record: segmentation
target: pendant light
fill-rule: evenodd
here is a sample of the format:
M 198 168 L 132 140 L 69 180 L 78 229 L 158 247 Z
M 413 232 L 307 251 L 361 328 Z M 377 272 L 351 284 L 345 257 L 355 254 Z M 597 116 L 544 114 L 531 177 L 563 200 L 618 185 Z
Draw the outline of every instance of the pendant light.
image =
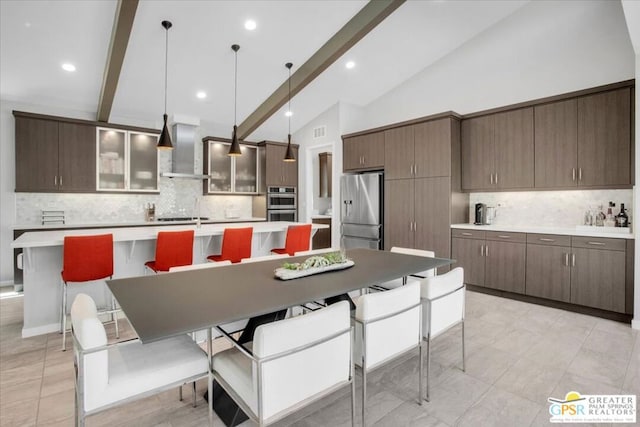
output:
M 172 26 L 172 22 L 164 20 L 161 24 L 166 30 L 165 53 L 165 88 L 164 111 L 163 119 L 164 123 L 163 128 L 157 146 L 158 149 L 172 149 L 173 147 L 171 139 L 170 134 L 167 127 L 167 79 L 168 57 L 168 31 Z
M 286 152 L 283 161 L 286 162 L 294 162 L 296 161 L 291 144 L 291 116 L 292 114 L 290 106 L 291 106 L 291 69 L 293 64 L 289 62 L 284 65 L 289 69 L 288 86 L 288 134 L 287 138 L 288 140 Z
M 228 156 L 239 156 L 242 154 L 239 143 L 237 137 L 237 101 L 237 53 L 240 48 L 239 44 L 235 44 L 231 47 L 235 54 L 235 72 L 234 95 L 234 122 L 231 145 L 228 152 Z

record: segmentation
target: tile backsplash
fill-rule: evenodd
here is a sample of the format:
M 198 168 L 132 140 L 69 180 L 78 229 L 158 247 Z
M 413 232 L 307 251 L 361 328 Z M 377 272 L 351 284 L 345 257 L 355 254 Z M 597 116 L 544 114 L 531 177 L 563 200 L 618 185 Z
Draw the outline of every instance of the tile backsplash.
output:
M 242 218 L 252 217 L 252 205 L 253 197 L 240 195 L 226 196 L 222 195 L 202 196 L 202 180 L 159 178 L 159 194 L 108 194 L 38 193 L 15 193 L 16 225 L 36 225 L 41 223 L 41 210 L 65 210 L 66 224 L 126 223 L 145 221 L 145 204 L 150 203 L 156 204 L 156 217 L 169 216 L 194 216 L 196 207 L 196 197 L 201 199 L 200 216 L 216 219 L 224 219 L 228 211 L 233 211 Z M 171 171 L 171 152 L 160 152 L 160 171 Z M 196 162 L 202 161 L 196 157 Z
M 634 219 L 634 214 L 631 210 L 633 199 L 633 190 L 588 190 L 554 191 L 510 192 L 482 193 L 470 193 L 470 202 L 469 222 L 473 222 L 474 209 L 475 203 L 484 203 L 488 206 L 496 208 L 496 215 L 493 224 L 500 225 L 528 226 L 533 225 L 556 227 L 572 227 L 583 224 L 585 213 L 590 207 L 595 210 L 602 204 L 605 214 L 609 201 L 613 201 L 616 205 L 612 210 L 615 215 L 619 213 L 621 203 L 625 203 L 625 208 L 630 218 L 630 224 Z

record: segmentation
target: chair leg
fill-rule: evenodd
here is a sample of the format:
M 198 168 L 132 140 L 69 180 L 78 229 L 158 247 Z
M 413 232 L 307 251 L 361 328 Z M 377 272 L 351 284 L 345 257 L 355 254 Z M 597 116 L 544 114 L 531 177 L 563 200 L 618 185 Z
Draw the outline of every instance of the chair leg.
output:
M 195 408 L 197 406 L 196 401 L 196 381 L 192 382 L 192 406 Z
M 431 348 L 429 339 L 426 340 L 427 350 L 427 357 L 426 378 L 426 401 L 428 401 L 429 403 L 430 395 L 429 397 L 430 385 L 430 350 Z
M 364 427 L 366 424 L 365 418 L 366 400 L 366 395 L 367 377 L 367 373 L 364 362 L 363 360 L 362 373 L 362 379 L 363 377 L 362 384 L 362 426 Z
M 465 327 L 464 318 L 462 321 L 462 371 L 466 373 L 466 363 L 465 344 Z
M 419 377 L 418 396 L 418 400 L 420 405 L 424 404 L 423 403 L 422 395 L 423 385 L 424 368 L 423 359 L 423 345 L 422 338 L 420 338 L 419 351 L 419 357 L 418 361 L 419 367 Z
M 62 312 L 62 335 L 63 333 L 62 342 L 62 351 L 66 351 L 66 325 L 67 317 L 66 313 L 67 297 L 67 285 L 65 282 L 63 285 L 62 308 L 61 306 Z
M 117 312 L 115 311 L 116 309 L 116 302 L 115 297 L 111 296 L 111 304 L 112 314 L 111 312 L 112 321 L 114 321 L 115 325 L 116 340 L 120 338 L 119 333 L 119 329 Z
M 355 419 L 356 415 L 356 406 L 355 408 L 356 402 L 356 390 L 355 377 L 352 371 L 351 382 L 351 415 L 352 427 L 355 427 L 356 423 Z
M 178 389 L 179 391 L 179 401 L 183 401 L 183 394 L 182 385 L 180 385 Z

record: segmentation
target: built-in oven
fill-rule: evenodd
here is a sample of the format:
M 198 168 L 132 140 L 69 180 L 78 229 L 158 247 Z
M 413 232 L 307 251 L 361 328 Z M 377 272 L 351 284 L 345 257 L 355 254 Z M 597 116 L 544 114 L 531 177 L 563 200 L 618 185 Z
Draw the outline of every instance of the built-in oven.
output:
M 297 222 L 297 209 L 288 210 L 290 209 L 278 209 L 274 210 L 267 210 L 267 221 L 280 221 Z
M 297 206 L 297 202 L 296 187 L 268 187 L 267 192 L 267 210 L 277 209 L 296 210 Z

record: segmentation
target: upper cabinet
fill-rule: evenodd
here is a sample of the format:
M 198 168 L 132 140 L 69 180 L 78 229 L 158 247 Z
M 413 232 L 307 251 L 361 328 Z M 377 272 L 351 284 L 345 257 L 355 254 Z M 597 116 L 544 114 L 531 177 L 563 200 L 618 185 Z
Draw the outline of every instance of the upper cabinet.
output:
M 286 152 L 287 144 L 264 142 L 265 170 L 265 186 L 290 187 L 298 187 L 298 164 L 299 158 L 297 145 L 292 145 L 296 162 L 283 162 Z
M 58 120 L 23 116 L 14 111 L 15 119 L 15 130 L 16 192 L 95 192 L 95 187 L 95 126 L 84 124 L 56 121 Z
M 158 192 L 158 152 L 157 147 L 158 135 L 154 134 L 108 128 L 97 128 L 97 191 L 109 191 Z
M 614 187 L 631 184 L 631 90 L 629 87 L 542 105 L 535 107 L 535 184 L 535 188 Z
M 600 93 L 579 98 L 577 102 L 578 166 L 578 186 L 606 186 L 627 185 L 631 184 L 631 89 L 627 87 L 612 91 Z
M 343 141 L 343 172 L 354 171 L 359 171 L 381 169 L 385 167 L 385 132 L 375 132 L 368 134 L 344 138 Z
M 248 194 L 256 194 L 258 190 L 258 147 L 253 145 L 240 144 L 242 155 L 238 156 L 228 156 L 230 143 L 221 141 L 209 140 L 204 143 L 205 174 L 211 176 L 205 183 L 205 194 L 237 193 Z
M 515 110 L 463 120 L 461 132 L 462 138 L 462 186 L 464 190 L 496 190 L 533 188 L 534 182 L 534 133 L 533 108 L 523 108 Z

